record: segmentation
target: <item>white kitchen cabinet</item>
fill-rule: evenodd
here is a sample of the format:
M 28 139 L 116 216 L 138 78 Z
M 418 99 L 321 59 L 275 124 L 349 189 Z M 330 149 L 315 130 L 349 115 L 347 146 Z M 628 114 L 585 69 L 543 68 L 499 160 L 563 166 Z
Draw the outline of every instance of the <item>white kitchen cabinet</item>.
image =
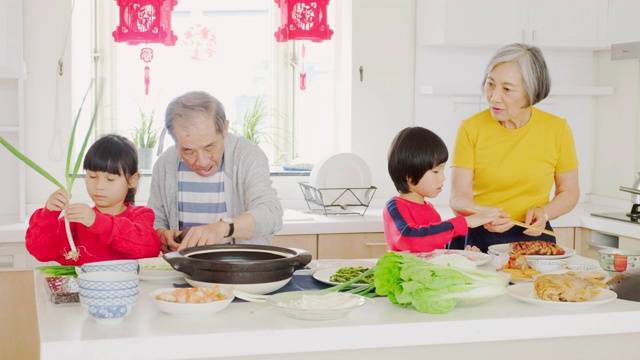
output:
M 575 249 L 574 237 L 575 228 L 571 227 L 567 227 L 565 228 L 554 228 L 554 232 L 557 234 L 556 243 L 564 248 L 568 248 Z
M 387 245 L 384 237 L 384 233 L 354 233 L 350 234 L 318 234 L 318 259 L 377 259 L 384 255 L 387 251 Z
M 544 47 L 598 49 L 606 46 L 607 0 L 602 0 L 418 0 L 416 26 L 418 45 L 471 46 L 501 46 L 516 42 L 528 43 Z
M 640 41 L 640 21 L 637 20 L 640 18 L 640 1 L 634 0 L 608 0 L 608 18 L 607 22 L 608 28 L 608 43 L 612 44 L 632 42 Z
M 312 255 L 312 259 L 318 259 L 317 240 L 317 234 L 303 234 L 301 235 L 278 235 L 273 237 L 271 241 L 272 245 L 276 246 L 292 248 L 297 248 L 301 249 L 306 250 Z
M 632 238 L 623 236 L 619 236 L 619 248 L 622 249 L 636 250 L 640 250 L 640 239 L 636 238 Z

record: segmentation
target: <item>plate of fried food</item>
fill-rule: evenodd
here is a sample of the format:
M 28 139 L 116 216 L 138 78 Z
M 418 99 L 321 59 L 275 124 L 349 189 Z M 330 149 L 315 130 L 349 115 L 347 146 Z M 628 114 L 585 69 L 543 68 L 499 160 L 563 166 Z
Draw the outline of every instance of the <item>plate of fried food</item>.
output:
M 559 259 L 568 258 L 576 254 L 575 249 L 568 248 L 566 249 L 561 246 L 554 243 L 541 240 L 532 240 L 530 241 L 522 241 L 505 244 L 498 244 L 489 246 L 488 251 L 489 254 L 497 255 L 505 253 L 515 255 L 522 255 L 529 259 L 535 260 L 546 259 Z
M 509 255 L 509 261 L 501 267 L 496 270 L 498 271 L 510 275 L 510 282 L 514 283 L 525 282 L 532 282 L 535 276 L 540 274 L 542 272 L 531 266 L 526 257 L 522 255 Z
M 600 278 L 593 276 L 582 276 L 570 272 L 562 274 L 545 274 L 536 277 L 534 283 L 524 283 L 512 285 L 507 288 L 507 293 L 512 297 L 518 300 L 538 305 L 567 309 L 582 309 L 600 305 L 613 301 L 617 298 L 617 294 L 607 288 L 607 286 Z

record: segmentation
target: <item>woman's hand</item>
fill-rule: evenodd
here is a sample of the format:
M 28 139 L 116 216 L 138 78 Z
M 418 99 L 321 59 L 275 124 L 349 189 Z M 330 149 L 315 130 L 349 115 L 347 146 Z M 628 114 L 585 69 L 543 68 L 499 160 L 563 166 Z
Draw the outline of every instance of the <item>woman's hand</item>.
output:
M 524 223 L 537 228 L 544 229 L 548 220 L 548 216 L 545 210 L 540 207 L 538 207 L 527 210 Z M 531 236 L 538 236 L 542 234 L 542 231 L 531 229 L 526 229 L 523 234 Z

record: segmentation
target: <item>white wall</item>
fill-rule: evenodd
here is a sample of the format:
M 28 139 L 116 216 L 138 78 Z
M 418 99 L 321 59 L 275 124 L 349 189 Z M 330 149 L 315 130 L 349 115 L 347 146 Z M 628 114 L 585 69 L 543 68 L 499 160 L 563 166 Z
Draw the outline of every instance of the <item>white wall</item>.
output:
M 611 51 L 599 51 L 594 54 L 596 81 L 600 86 L 611 86 L 615 89 L 613 95 L 596 99 L 595 111 L 597 120 L 594 127 L 595 134 L 593 152 L 594 159 L 593 166 L 595 170 L 592 176 L 594 193 L 600 195 L 613 198 L 629 200 L 632 195 L 618 190 L 620 186 L 631 187 L 635 180 L 635 173 L 640 170 L 640 125 L 640 110 L 638 105 L 640 100 L 640 60 L 633 60 L 611 61 Z

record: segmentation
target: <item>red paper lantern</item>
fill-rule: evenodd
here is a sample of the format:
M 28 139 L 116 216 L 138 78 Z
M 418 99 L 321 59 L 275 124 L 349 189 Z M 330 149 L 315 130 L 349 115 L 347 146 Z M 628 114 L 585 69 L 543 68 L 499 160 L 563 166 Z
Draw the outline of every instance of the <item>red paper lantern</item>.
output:
M 310 40 L 313 42 L 321 42 L 324 40 L 329 40 L 333 34 L 327 23 L 327 6 L 330 0 L 274 0 L 281 10 L 281 26 L 274 34 L 277 42 L 285 42 L 289 40 Z
M 116 42 L 125 42 L 129 45 L 136 45 L 142 43 L 160 43 L 169 46 L 175 45 L 177 38 L 174 34 L 171 28 L 171 14 L 175 5 L 177 5 L 177 0 L 115 0 L 120 8 L 119 15 L 119 24 L 116 29 L 112 34 Z
M 119 24 L 116 29 L 112 34 L 116 42 L 125 42 L 129 45 L 133 45 L 153 43 L 159 43 L 169 46 L 174 46 L 177 39 L 171 28 L 171 16 L 174 6 L 177 5 L 177 0 L 115 0 L 119 8 Z M 147 64 L 150 63 L 153 58 L 153 50 L 148 47 L 141 48 L 140 59 Z M 150 80 L 150 67 L 146 65 L 144 69 L 144 73 L 145 95 L 148 95 Z

